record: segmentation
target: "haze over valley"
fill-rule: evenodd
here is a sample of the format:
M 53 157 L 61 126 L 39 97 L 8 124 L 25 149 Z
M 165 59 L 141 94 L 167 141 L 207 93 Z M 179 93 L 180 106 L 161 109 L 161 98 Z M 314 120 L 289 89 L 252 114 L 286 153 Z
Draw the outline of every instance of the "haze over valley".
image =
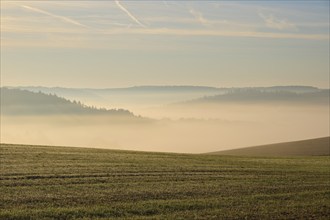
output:
M 115 1 L 1 1 L 1 142 L 6 143 L 96 147 L 115 149 L 195 153 L 202 153 L 251 146 L 329 136 L 329 1 L 283 1 L 277 2 L 225 1 L 136 1 L 114 0 Z
M 0 193 L 0 219 L 202 219 L 330 219 L 330 50 L 330 0 L 238 1 L 234 0 L 164 0 L 160 1 L 140 0 L 54 0 L 48 1 L 0 0 Z
M 117 89 L 79 89 L 35 87 L 19 87 L 1 88 L 1 126 L 6 129 L 1 129 L 2 142 L 28 144 L 93 147 L 130 150 L 194 153 L 202 153 L 258 145 L 327 136 L 329 132 L 329 90 L 305 86 L 288 86 L 249 88 L 226 88 L 187 86 L 146 86 Z

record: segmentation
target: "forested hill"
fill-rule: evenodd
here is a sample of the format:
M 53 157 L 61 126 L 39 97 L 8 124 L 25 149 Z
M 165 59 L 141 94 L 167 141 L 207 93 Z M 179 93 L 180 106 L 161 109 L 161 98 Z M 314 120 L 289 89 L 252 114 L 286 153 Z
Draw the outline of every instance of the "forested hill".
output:
M 127 110 L 121 109 L 102 109 L 84 105 L 78 101 L 71 101 L 57 96 L 52 94 L 46 94 L 39 92 L 33 92 L 25 90 L 4 88 L 1 88 L 1 114 L 6 115 L 36 115 L 59 114 L 66 114 L 89 115 L 100 115 L 123 116 L 135 116 Z
M 280 102 L 289 104 L 320 104 L 329 105 L 329 100 L 330 92 L 328 89 L 312 91 L 308 92 L 297 92 L 282 90 L 272 90 L 252 88 L 250 89 L 237 89 L 229 92 L 225 94 L 216 95 L 212 96 L 205 96 L 205 97 L 185 102 L 188 103 L 262 103 L 278 103 Z

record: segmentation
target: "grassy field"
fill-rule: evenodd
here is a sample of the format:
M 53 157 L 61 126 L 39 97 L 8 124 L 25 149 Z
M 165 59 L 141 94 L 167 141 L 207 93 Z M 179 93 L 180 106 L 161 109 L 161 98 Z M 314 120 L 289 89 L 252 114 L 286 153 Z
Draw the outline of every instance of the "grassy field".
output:
M 330 156 L 330 137 L 323 137 L 319 138 L 297 141 L 272 144 L 257 146 L 241 148 L 237 149 L 229 150 L 214 152 L 208 153 L 211 154 L 225 155 L 242 156 Z
M 319 157 L 265 158 L 220 156 L 218 155 L 198 155 L 153 153 L 60 147 L 9 145 L 1 144 L 1 219 L 110 219 L 114 218 L 133 219 L 292 219 L 328 219 L 330 215 L 330 161 L 328 156 Z

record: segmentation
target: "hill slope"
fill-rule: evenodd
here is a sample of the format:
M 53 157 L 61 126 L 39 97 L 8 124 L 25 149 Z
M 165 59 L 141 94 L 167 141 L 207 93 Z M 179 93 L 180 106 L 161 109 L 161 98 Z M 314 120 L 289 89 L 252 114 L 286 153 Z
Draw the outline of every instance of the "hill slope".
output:
M 231 150 L 212 152 L 210 154 L 226 155 L 253 156 L 305 156 L 326 155 L 330 155 L 330 137 L 326 137 L 322 138 L 313 139 L 298 141 L 281 143 L 249 147 Z
M 1 88 L 1 114 L 6 115 L 38 115 L 61 114 L 90 115 L 96 115 L 127 116 L 134 116 L 131 112 L 121 109 L 100 109 L 88 106 L 76 101 L 72 101 L 56 96 L 58 95 L 45 94 L 41 92 L 33 92 L 25 90 L 15 89 Z
M 11 145 L 2 144 L 0 154 L 1 158 L 0 187 L 1 194 L 0 201 L 0 219 L 163 219 L 326 219 L 330 214 L 330 206 L 329 157 L 287 158 L 267 158 L 233 157 L 210 155 L 167 154 L 161 153 L 122 151 L 62 147 Z
M 252 88 L 248 89 L 238 89 L 230 91 L 228 93 L 210 96 L 207 96 L 193 100 L 185 102 L 185 104 L 202 104 L 211 103 L 215 104 L 228 103 L 234 103 L 249 104 L 258 103 L 260 104 L 283 103 L 287 105 L 290 104 L 316 104 L 329 105 L 330 91 L 329 89 L 319 90 L 307 92 L 298 92 L 287 90 L 279 90 Z
M 72 88 L 50 87 L 11 87 L 36 92 L 40 92 L 47 94 L 52 94 L 72 100 L 79 100 L 90 105 L 101 106 L 111 108 L 113 104 L 117 107 L 132 109 L 132 106 L 147 107 L 158 105 L 163 105 L 173 103 L 179 103 L 191 100 L 195 103 L 200 103 L 209 102 L 213 103 L 222 102 L 250 102 L 261 101 L 265 102 L 289 100 L 292 101 L 312 100 L 313 102 L 323 100 L 324 94 L 321 89 L 309 86 L 279 86 L 267 87 L 225 88 L 221 88 L 201 86 L 135 86 L 137 87 L 96 89 L 88 88 Z M 316 93 L 314 94 L 307 94 L 309 93 Z
M 159 105 L 193 99 L 209 95 L 214 95 L 222 93 L 222 89 L 212 87 L 190 86 L 135 86 L 137 87 L 119 88 L 108 88 L 102 89 L 82 88 L 40 87 L 12 87 L 36 92 L 42 91 L 40 92 L 47 94 L 52 94 L 72 100 L 79 100 L 89 105 L 101 106 L 109 108 L 113 106 L 132 110 L 132 106 L 146 107 L 155 105 Z

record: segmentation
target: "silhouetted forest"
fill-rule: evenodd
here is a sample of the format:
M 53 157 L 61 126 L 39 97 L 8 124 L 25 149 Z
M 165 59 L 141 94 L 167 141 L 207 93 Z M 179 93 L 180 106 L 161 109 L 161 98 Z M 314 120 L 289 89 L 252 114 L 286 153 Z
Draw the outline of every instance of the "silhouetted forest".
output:
M 33 92 L 25 90 L 4 88 L 1 88 L 1 114 L 20 115 L 26 115 L 24 114 L 32 115 L 61 114 L 74 114 L 101 115 L 124 116 L 135 116 L 127 110 L 121 109 L 113 109 L 97 108 L 93 106 L 89 106 L 85 105 L 79 101 L 72 101 L 59 97 L 54 94 L 45 94 L 41 92 Z
M 330 91 L 327 89 L 322 90 L 320 89 L 313 91 L 313 90 L 301 92 L 296 92 L 285 90 L 281 90 L 278 88 L 274 89 L 266 88 L 265 89 L 259 88 L 245 88 L 240 89 L 234 89 L 230 91 L 225 94 L 210 96 L 206 96 L 202 98 L 197 99 L 186 102 L 187 103 L 220 103 L 224 102 L 237 103 L 276 103 L 281 102 L 295 104 L 324 104 L 328 105 L 329 103 Z

